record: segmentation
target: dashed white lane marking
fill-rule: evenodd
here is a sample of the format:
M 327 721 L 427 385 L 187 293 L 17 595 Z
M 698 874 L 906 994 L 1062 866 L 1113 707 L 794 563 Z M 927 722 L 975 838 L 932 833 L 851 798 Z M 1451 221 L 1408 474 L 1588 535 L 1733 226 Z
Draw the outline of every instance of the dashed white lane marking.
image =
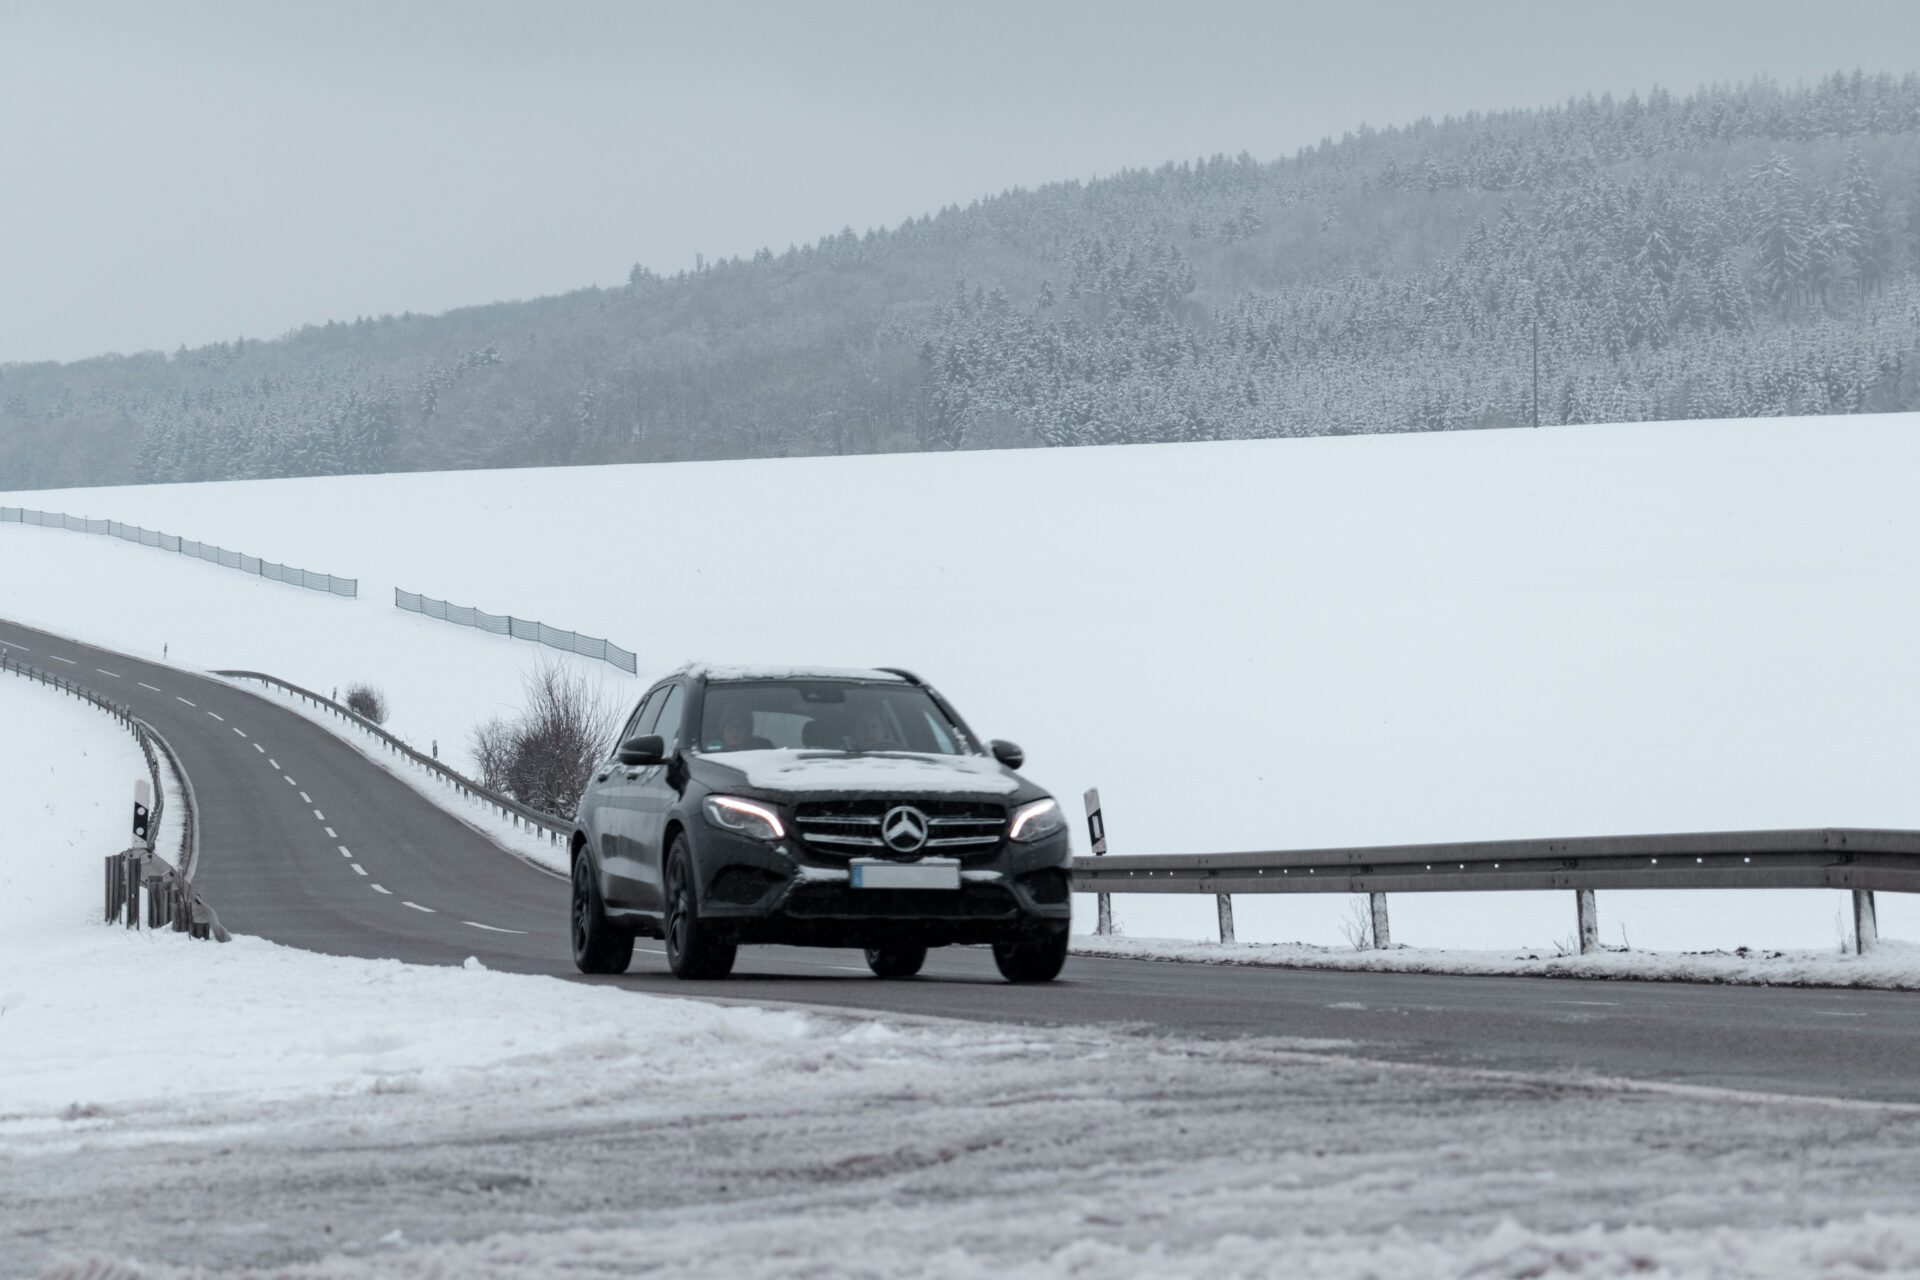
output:
M 310 805 L 312 804 L 311 797 L 304 791 L 300 793 L 302 801 Z
M 237 735 L 242 737 L 243 739 L 249 736 L 241 729 L 237 726 L 232 726 L 232 731 Z
M 1545 1003 L 1568 1005 L 1589 1006 L 1616 1007 L 1622 1002 L 1586 1000 L 1552 1000 Z
M 180 702 L 190 707 L 196 707 L 196 704 L 182 696 L 176 695 L 176 701 Z
M 280 767 L 275 759 L 269 757 L 268 762 L 272 768 L 277 771 Z
M 391 896 L 391 891 L 387 889 L 379 883 L 374 883 L 369 886 L 375 891 L 385 895 Z
M 48 655 L 51 660 L 61 662 L 70 665 L 78 665 L 74 660 L 56 655 Z
M 418 904 L 404 899 L 402 905 L 412 909 L 426 913 L 436 913 L 435 909 Z
M 254 743 L 253 746 L 256 751 L 264 754 L 264 747 L 258 743 Z
M 22 652 L 33 652 L 22 645 L 21 646 L 7 642 L 0 642 L 0 648 L 6 648 L 15 649 Z
M 324 814 L 317 808 L 312 811 L 317 820 L 323 823 L 325 822 Z
M 368 874 L 364 867 L 357 862 L 349 863 L 355 872 L 363 877 Z
M 525 935 L 528 931 L 513 930 L 489 925 L 473 921 L 462 921 L 467 925 L 481 930 L 498 933 L 508 934 Z
M 351 859 L 353 855 L 345 845 L 339 845 L 338 849 L 342 856 Z
M 108 676 L 112 678 L 122 678 L 119 674 L 100 668 L 95 668 L 97 673 Z
M 159 687 L 150 685 L 145 682 L 135 681 L 141 687 L 156 692 L 163 692 Z
M 337 834 L 333 828 L 327 826 L 326 833 L 329 838 L 337 838 Z
M 297 788 L 297 782 L 289 775 L 283 775 L 284 778 L 288 785 L 293 786 Z
M 217 721 L 224 723 L 224 718 L 209 710 L 206 714 Z

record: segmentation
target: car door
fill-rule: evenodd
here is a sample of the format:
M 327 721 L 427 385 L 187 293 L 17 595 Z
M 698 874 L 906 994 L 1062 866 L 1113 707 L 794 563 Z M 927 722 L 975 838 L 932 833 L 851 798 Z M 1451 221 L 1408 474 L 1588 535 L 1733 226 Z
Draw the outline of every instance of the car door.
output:
M 662 737 L 666 762 L 641 771 L 634 784 L 632 817 L 639 905 L 648 910 L 664 910 L 663 840 L 667 817 L 681 795 L 673 780 L 683 775 L 672 764 L 676 753 L 684 746 L 687 697 L 683 685 L 675 684 L 668 689 L 652 728 L 642 730 Z
M 637 804 L 640 781 L 647 769 L 625 766 L 611 758 L 595 771 L 594 784 L 600 797 L 599 828 L 601 863 L 606 879 L 609 903 L 628 908 L 646 906 L 637 861 Z M 649 733 L 665 699 L 665 687 L 651 690 L 615 744 L 614 750 L 629 738 Z

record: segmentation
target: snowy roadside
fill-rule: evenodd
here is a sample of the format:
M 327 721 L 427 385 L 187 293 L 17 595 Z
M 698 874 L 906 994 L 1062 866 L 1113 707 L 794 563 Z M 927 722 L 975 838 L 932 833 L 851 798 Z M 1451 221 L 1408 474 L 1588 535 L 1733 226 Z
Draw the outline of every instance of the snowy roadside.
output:
M 1866 956 L 1832 952 L 1745 949 L 1729 952 L 1676 953 L 1611 950 L 1585 955 L 1527 950 L 1489 951 L 1396 947 L 1384 950 L 1356 950 L 1300 944 L 1223 944 L 1164 939 L 1075 935 L 1072 954 L 1095 957 L 1278 968 L 1500 976 L 1521 976 L 1759 985 L 1920 990 L 1920 945 L 1884 940 Z

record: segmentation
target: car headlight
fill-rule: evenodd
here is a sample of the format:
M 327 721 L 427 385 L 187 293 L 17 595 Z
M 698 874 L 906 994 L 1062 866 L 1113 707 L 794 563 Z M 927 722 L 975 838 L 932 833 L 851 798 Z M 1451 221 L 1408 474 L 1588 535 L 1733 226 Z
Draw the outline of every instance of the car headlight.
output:
M 1008 834 L 1009 840 L 1025 843 L 1035 842 L 1065 830 L 1066 821 L 1054 799 L 1047 798 L 1024 805 L 1014 813 Z
M 765 805 L 732 796 L 716 795 L 706 797 L 703 802 L 703 810 L 708 820 L 716 826 L 750 838 L 776 840 L 785 837 L 784 826 L 776 813 Z

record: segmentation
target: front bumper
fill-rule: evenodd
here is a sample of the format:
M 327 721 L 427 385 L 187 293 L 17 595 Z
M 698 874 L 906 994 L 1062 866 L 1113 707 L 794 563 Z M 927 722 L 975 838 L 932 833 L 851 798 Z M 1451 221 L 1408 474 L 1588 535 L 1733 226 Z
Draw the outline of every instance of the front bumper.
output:
M 962 863 L 960 889 L 925 890 L 853 888 L 848 871 L 849 858 L 817 852 L 793 837 L 777 842 L 755 841 L 708 826 L 692 846 L 701 886 L 700 914 L 740 942 L 852 947 L 895 944 L 938 945 L 1021 941 L 1068 927 L 1071 914 L 1068 841 L 1065 833 L 1031 844 L 1001 843 L 989 852 L 971 854 Z

